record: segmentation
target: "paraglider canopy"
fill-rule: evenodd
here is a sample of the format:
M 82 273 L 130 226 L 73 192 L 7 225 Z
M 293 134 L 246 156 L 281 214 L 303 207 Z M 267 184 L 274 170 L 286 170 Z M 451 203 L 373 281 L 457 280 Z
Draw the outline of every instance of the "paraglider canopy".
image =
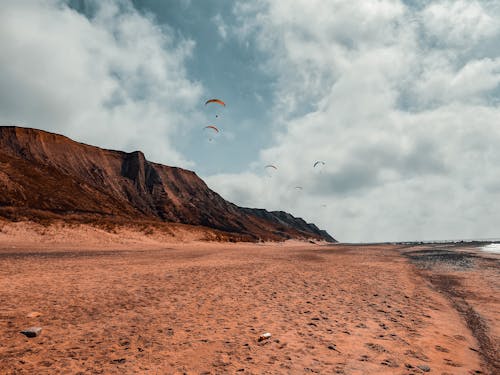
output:
M 219 130 L 216 126 L 212 125 L 208 125 L 210 126 L 206 126 L 203 128 L 204 132 L 208 135 L 208 141 L 211 142 L 213 141 L 213 136 L 215 136 L 215 134 L 219 133 Z
M 323 165 L 323 167 L 326 163 L 323 161 L 316 161 L 313 166 L 313 168 L 314 168 L 319 165 Z
M 210 99 L 205 102 L 205 106 L 206 105 L 210 103 L 216 103 L 221 105 L 225 107 L 226 106 L 225 102 L 222 101 L 222 100 L 215 98 L 214 99 Z
M 266 175 L 269 177 L 271 177 L 275 174 L 278 169 L 275 165 L 269 164 L 265 166 L 264 169 L 266 171 Z
M 207 126 L 203 129 L 211 129 L 218 133 L 219 131 L 219 130 L 216 126 L 210 125 L 208 126 Z

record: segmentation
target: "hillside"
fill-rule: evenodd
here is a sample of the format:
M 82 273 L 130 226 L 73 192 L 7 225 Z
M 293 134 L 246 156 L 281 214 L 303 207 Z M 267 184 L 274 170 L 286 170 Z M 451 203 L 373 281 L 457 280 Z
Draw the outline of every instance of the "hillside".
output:
M 329 234 L 308 223 L 285 212 L 270 212 L 261 209 L 241 208 L 227 201 L 210 189 L 194 172 L 179 168 L 162 165 L 146 160 L 143 153 L 139 151 L 129 153 L 104 149 L 76 142 L 64 136 L 34 129 L 3 125 L 0 129 L 0 215 L 11 220 L 64 219 L 91 221 L 116 220 L 135 222 L 167 222 L 201 226 L 239 235 L 249 240 L 317 239 L 331 242 L 335 241 Z

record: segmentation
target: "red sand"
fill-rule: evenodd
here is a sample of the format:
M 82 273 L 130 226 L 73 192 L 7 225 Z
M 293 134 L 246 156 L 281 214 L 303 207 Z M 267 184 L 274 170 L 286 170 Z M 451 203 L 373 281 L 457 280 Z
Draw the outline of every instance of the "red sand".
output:
M 22 223 L 16 229 L 4 228 L 0 236 L 0 374 L 219 374 L 223 373 L 286 374 L 322 373 L 327 374 L 419 374 L 424 372 L 416 366 L 429 366 L 431 374 L 473 374 L 494 371 L 481 355 L 481 346 L 449 297 L 437 290 L 395 246 L 321 246 L 300 243 L 274 244 L 254 244 L 176 243 L 157 236 L 146 241 L 130 233 L 127 239 L 117 240 L 121 235 L 100 233 L 96 240 L 85 241 L 89 228 L 75 230 L 61 241 L 50 230 L 29 241 Z M 489 331 L 494 345 L 498 345 L 498 326 L 499 308 L 498 285 L 481 278 L 477 298 L 484 299 L 482 314 L 494 319 Z M 32 326 L 44 328 L 39 338 L 26 338 L 19 331 Z M 272 339 L 258 343 L 258 336 L 269 331 Z M 497 268 L 492 270 L 492 277 L 499 276 Z

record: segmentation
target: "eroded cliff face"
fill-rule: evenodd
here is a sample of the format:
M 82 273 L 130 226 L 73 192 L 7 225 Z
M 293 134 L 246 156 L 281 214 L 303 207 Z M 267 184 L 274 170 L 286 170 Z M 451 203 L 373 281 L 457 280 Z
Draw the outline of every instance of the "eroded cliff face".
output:
M 128 153 L 104 149 L 79 143 L 63 136 L 39 130 L 9 126 L 2 126 L 0 131 L 0 213 L 4 216 L 19 216 L 23 212 L 33 216 L 50 213 L 62 217 L 66 215 L 85 215 L 86 220 L 93 215 L 97 218 L 122 218 L 135 221 L 154 220 L 204 226 L 224 231 L 246 235 L 256 240 L 280 240 L 292 238 L 312 238 L 320 240 L 335 241 L 332 237 L 315 226 L 284 212 L 270 212 L 258 209 L 241 208 L 227 201 L 210 189 L 194 172 L 147 161 L 142 152 L 138 151 Z

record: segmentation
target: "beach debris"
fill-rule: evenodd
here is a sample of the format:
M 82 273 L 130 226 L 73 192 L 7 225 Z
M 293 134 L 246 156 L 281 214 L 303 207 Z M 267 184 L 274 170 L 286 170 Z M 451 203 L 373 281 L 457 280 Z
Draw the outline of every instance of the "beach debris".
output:
M 33 311 L 26 315 L 27 318 L 34 318 L 39 317 L 43 314 L 42 313 L 35 311 Z
M 270 339 L 272 335 L 270 334 L 272 333 L 267 332 L 262 334 L 261 334 L 258 339 L 259 342 Z
M 31 338 L 39 336 L 42 330 L 42 328 L 40 327 L 31 327 L 20 332 L 28 338 Z
M 328 346 L 328 349 L 331 350 L 338 351 L 336 352 L 341 353 L 337 348 L 335 344 L 332 344 Z
M 417 365 L 418 368 L 424 372 L 430 372 L 430 367 L 426 365 Z

